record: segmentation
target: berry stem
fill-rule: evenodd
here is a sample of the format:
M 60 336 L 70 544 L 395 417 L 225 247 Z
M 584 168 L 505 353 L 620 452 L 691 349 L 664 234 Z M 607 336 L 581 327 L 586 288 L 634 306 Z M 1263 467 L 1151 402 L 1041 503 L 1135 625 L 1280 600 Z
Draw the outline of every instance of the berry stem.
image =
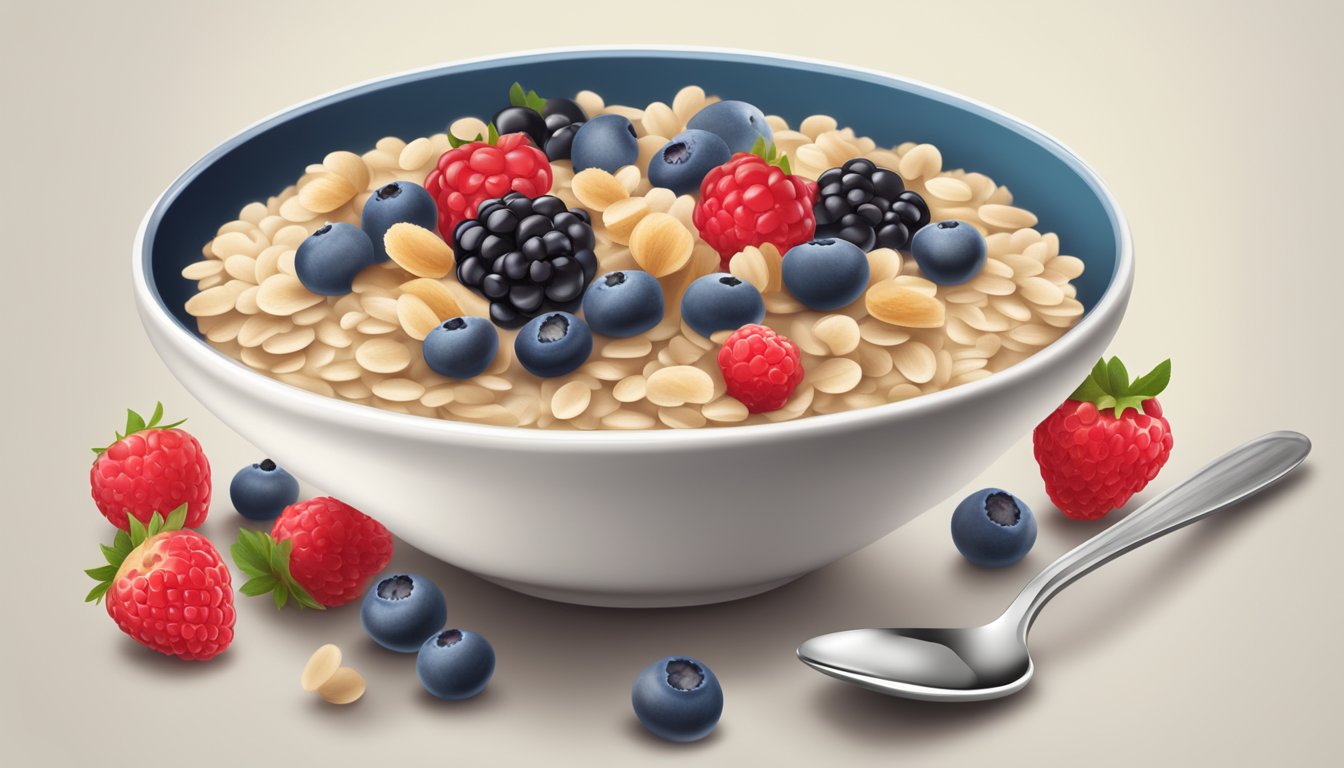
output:
M 1100 410 L 1113 409 L 1114 415 L 1118 420 L 1126 410 L 1132 408 L 1140 414 L 1144 413 L 1142 403 L 1154 398 L 1164 390 L 1170 382 L 1171 370 L 1171 360 L 1167 359 L 1158 364 L 1153 370 L 1131 382 L 1126 368 L 1118 357 L 1113 356 L 1110 360 L 1100 359 L 1083 383 L 1070 395 L 1069 400 L 1092 403 Z

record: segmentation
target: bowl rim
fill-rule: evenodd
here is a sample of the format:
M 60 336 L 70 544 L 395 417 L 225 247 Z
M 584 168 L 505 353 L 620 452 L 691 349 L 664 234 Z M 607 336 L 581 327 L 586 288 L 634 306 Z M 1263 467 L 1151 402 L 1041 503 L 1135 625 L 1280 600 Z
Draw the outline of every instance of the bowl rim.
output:
M 1111 316 L 1124 311 L 1134 280 L 1132 235 L 1117 200 L 1099 174 L 1073 150 L 1042 129 L 978 100 L 923 82 L 865 67 L 814 58 L 734 48 L 705 46 L 617 44 L 551 47 L 453 60 L 362 81 L 289 106 L 255 122 L 211 148 L 172 181 L 153 201 L 138 227 L 132 247 L 133 288 L 143 324 L 161 327 L 161 339 L 199 368 L 234 388 L 252 388 L 256 397 L 285 401 L 286 408 L 315 418 L 339 420 L 379 432 L 409 432 L 425 438 L 520 447 L 563 447 L 577 451 L 693 449 L 823 436 L 877 422 L 885 422 L 945 409 L 1031 377 L 1037 370 L 1069 355 L 1105 326 Z M 897 87 L 977 114 L 1052 151 L 1098 195 L 1117 235 L 1118 252 L 1113 277 L 1092 309 L 1056 340 L 1015 365 L 986 378 L 897 402 L 764 424 L 709 426 L 692 429 L 599 430 L 545 429 L 489 425 L 400 413 L 315 393 L 266 376 L 221 353 L 177 321 L 157 290 L 150 287 L 151 255 L 146 248 L 150 223 L 202 168 L 252 136 L 299 113 L 359 91 L 486 64 L 498 65 L 548 59 L 622 55 L 690 55 L 767 65 L 804 64 L 824 73 L 865 79 L 876 84 Z

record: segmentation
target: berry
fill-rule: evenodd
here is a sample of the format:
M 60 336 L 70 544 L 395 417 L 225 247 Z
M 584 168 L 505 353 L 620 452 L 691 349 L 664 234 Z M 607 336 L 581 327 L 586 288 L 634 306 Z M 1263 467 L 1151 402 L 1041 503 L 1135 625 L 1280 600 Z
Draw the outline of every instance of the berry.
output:
M 972 564 L 983 567 L 1005 567 L 1020 561 L 1031 549 L 1037 539 L 1037 523 L 1030 509 L 1021 500 L 1005 491 L 995 488 L 986 488 L 968 496 L 956 507 L 951 518 L 951 530 L 953 542 L 962 555 Z
M 579 128 L 572 141 L 571 158 L 574 172 L 596 167 L 613 173 L 621 167 L 635 163 L 638 155 L 638 144 L 634 127 L 626 117 L 613 114 L 604 114 L 587 121 Z
M 827 170 L 818 179 L 818 195 L 814 208 L 818 236 L 839 238 L 853 243 L 865 251 L 881 248 L 906 249 L 910 244 L 911 237 L 930 221 L 928 205 L 916 192 L 905 190 L 903 179 L 894 171 L 880 167 L 865 158 L 853 158 L 838 168 Z
M 411 223 L 432 231 L 436 229 L 438 220 L 438 210 L 433 197 L 422 187 L 411 182 L 398 180 L 384 185 L 371 194 L 363 207 L 361 217 L 361 227 L 372 243 L 377 261 L 382 262 L 388 260 L 384 242 L 384 237 L 388 229 L 396 223 Z
M 1085 382 L 1068 399 L 1036 427 L 1033 435 L 1034 453 L 1051 500 L 1066 516 L 1076 519 L 1097 519 L 1122 506 L 1157 475 L 1168 459 L 1173 443 L 1170 426 L 1156 397 L 1170 382 L 1170 360 L 1164 361 L 1152 371 L 1132 382 L 1118 357 L 1099 361 Z
M 693 193 L 699 190 L 705 175 L 712 169 L 727 162 L 732 154 L 727 145 L 718 135 L 703 130 L 689 129 L 678 134 L 651 157 L 647 175 L 649 180 L 654 186 L 667 188 L 679 195 Z
M 458 223 L 476 217 L 479 206 L 486 201 L 499 198 L 511 192 L 517 192 L 529 198 L 547 194 L 553 181 L 549 160 L 541 150 L 531 145 L 526 134 L 516 133 L 498 136 L 492 128 L 486 139 L 458 145 L 444 153 L 426 179 L 424 186 L 436 202 L 438 209 L 438 229 L 445 241 L 451 240 Z
M 361 623 L 367 634 L 381 646 L 402 653 L 413 653 L 419 650 L 424 641 L 443 627 L 447 617 L 447 609 L 443 593 L 431 580 L 415 574 L 399 573 L 384 577 L 373 584 L 365 595 L 361 607 Z
M 492 323 L 483 317 L 465 316 L 449 319 L 432 329 L 424 339 L 422 350 L 424 359 L 431 369 L 444 376 L 457 379 L 471 378 L 484 372 L 495 359 L 499 345 L 498 333 Z
M 597 259 L 593 250 L 595 239 L 588 212 L 580 207 L 570 211 L 558 198 L 548 195 L 531 199 L 519 193 L 511 193 L 499 199 L 483 201 L 476 217 L 462 221 L 451 238 L 457 262 L 456 273 L 459 281 L 491 300 L 490 319 L 501 327 L 516 328 L 546 309 L 576 309 L 586 286 L 596 274 Z
M 664 311 L 664 298 L 659 282 L 649 273 L 636 270 L 613 271 L 596 279 L 585 293 L 582 306 L 585 319 L 593 331 L 609 337 L 622 338 L 638 335 L 654 327 L 662 320 Z
M 470 698 L 480 693 L 488 683 L 495 668 L 495 655 L 492 647 L 484 637 L 475 632 L 455 628 L 443 630 L 425 640 L 419 647 L 416 664 L 417 673 L 426 690 L 440 699 L 459 700 Z
M 824 238 L 797 245 L 787 251 L 782 262 L 782 279 L 785 286 L 801 302 L 813 310 L 828 311 L 845 307 L 863 295 L 868 285 L 870 271 L 866 253 L 853 243 L 837 238 Z
M 323 224 L 300 244 L 294 256 L 295 273 L 306 289 L 313 293 L 328 296 L 338 296 L 350 293 L 353 280 L 359 272 L 377 261 L 375 249 L 368 235 L 360 228 L 345 222 Z
M 543 117 L 540 113 L 529 107 L 523 106 L 510 106 L 496 112 L 491 121 L 501 135 L 513 133 L 525 133 L 536 147 L 543 147 L 548 136 L 547 126 Z
M 707 665 L 690 657 L 670 656 L 649 665 L 636 677 L 631 694 L 632 705 L 637 718 L 651 733 L 665 740 L 681 742 L 697 741 L 709 735 L 717 725 L 723 710 L 723 691 L 717 678 Z
M 930 280 L 941 285 L 957 285 L 970 281 L 981 269 L 987 260 L 987 249 L 984 237 L 970 224 L 954 220 L 946 220 L 923 228 L 916 233 L 911 244 L 911 252 L 922 274 Z
M 100 512 L 117 528 L 128 530 L 128 514 L 146 525 L 156 511 L 187 504 L 185 527 L 198 528 L 207 518 L 211 496 L 211 472 L 209 463 L 198 441 L 186 431 L 177 428 L 183 421 L 161 425 L 163 410 L 160 402 L 147 423 L 137 412 L 128 410 L 124 435 L 118 432 L 116 441 L 106 448 L 94 448 L 96 458 L 90 470 L 91 495 Z
M 745 325 L 731 334 L 718 353 L 718 363 L 727 387 L 727 394 L 739 400 L 753 413 L 762 413 L 779 409 L 785 404 L 804 376 L 799 349 L 791 340 L 762 325 Z
M 383 570 L 392 556 L 393 544 L 390 533 L 380 523 L 341 501 L 330 497 L 319 497 L 289 505 L 277 518 L 270 535 L 242 528 L 231 552 L 235 563 L 249 579 L 241 588 L 242 593 L 253 596 L 271 592 L 277 608 L 283 607 L 291 597 L 302 607 L 321 609 L 345 604 L 360 597 L 375 574 Z
M 706 339 L 719 330 L 735 330 L 746 325 L 760 323 L 764 318 L 766 309 L 760 293 L 753 285 L 730 274 L 721 272 L 703 276 L 692 282 L 683 295 L 681 309 L 685 323 Z
M 298 482 L 292 475 L 268 458 L 240 469 L 230 482 L 230 498 L 236 511 L 244 517 L 253 520 L 271 520 L 277 517 L 285 508 L 298 500 L 300 490 Z
M 535 145 L 544 149 L 548 158 L 552 161 L 569 159 L 574 136 L 589 117 L 576 102 L 567 98 L 542 99 L 534 90 L 526 90 L 516 81 L 509 89 L 510 106 L 496 113 L 491 122 L 500 133 L 525 132 Z
M 726 272 L 731 258 L 745 247 L 771 243 L 781 252 L 812 238 L 815 228 L 812 209 L 816 186 L 810 181 L 790 173 L 787 158 L 776 155 L 775 149 L 758 142 L 753 153 L 739 153 L 726 163 L 710 171 L 702 182 L 699 199 L 693 211 L 693 221 L 701 237 L 720 254 L 722 267 Z
M 773 142 L 772 132 L 761 110 L 746 102 L 729 100 L 706 105 L 687 122 L 687 128 L 708 131 L 721 137 L 732 152 L 749 152 L 757 140 L 763 140 L 767 145 Z
M 583 320 L 567 312 L 554 312 L 540 315 L 529 322 L 519 331 L 515 341 L 515 353 L 520 363 L 532 374 L 539 377 L 553 377 L 565 375 L 577 369 L 587 360 L 592 351 L 593 344 L 592 333 Z
M 198 532 L 181 529 L 189 513 L 183 504 L 169 514 L 167 520 L 155 512 L 145 526 L 133 517 L 129 530 L 116 533 L 112 546 L 101 547 L 108 564 L 85 572 L 99 583 L 90 592 L 85 601 L 99 601 L 106 597 L 106 611 L 123 632 L 151 650 L 188 660 L 208 660 L 226 649 L 233 639 L 235 619 L 231 574 L 213 544 Z

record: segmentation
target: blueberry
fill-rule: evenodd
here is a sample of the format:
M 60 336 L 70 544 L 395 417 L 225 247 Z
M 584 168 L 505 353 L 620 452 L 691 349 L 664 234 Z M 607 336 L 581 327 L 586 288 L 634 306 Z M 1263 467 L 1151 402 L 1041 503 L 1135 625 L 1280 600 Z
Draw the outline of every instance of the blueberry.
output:
M 763 138 L 768 146 L 773 140 L 772 132 L 761 110 L 745 101 L 719 101 L 704 107 L 688 121 L 687 128 L 709 131 L 721 137 L 733 153 L 750 151 L 758 138 Z
M 475 632 L 459 629 L 445 629 L 424 640 L 419 649 L 416 664 L 417 673 L 426 690 L 438 698 L 452 700 L 466 699 L 476 695 L 484 689 L 493 673 L 495 665 L 495 654 L 488 640 Z
M 660 284 L 650 273 L 636 270 L 613 271 L 597 278 L 586 291 L 582 306 L 585 319 L 593 331 L 613 338 L 624 338 L 642 333 L 656 326 L 663 319 L 664 301 Z
M 956 507 L 951 519 L 951 531 L 954 544 L 964 557 L 973 564 L 984 567 L 1002 567 L 1014 564 L 1023 558 L 1034 545 L 1037 535 L 1037 524 L 1031 511 L 1021 500 L 1005 491 L 995 488 L 986 488 L 968 496 Z
M 519 330 L 515 343 L 515 352 L 519 361 L 529 372 L 539 377 L 551 377 L 562 376 L 575 370 L 587 360 L 592 351 L 593 342 L 591 330 L 583 320 L 568 312 L 559 311 L 537 315 Z
M 643 725 L 656 736 L 671 741 L 687 742 L 699 740 L 707 736 L 717 725 L 723 709 L 723 691 L 716 676 L 705 664 L 688 657 L 671 656 L 660 660 L 645 668 L 635 680 L 631 695 L 634 712 Z
M 449 378 L 466 379 L 479 375 L 493 362 L 498 351 L 498 332 L 490 321 L 483 317 L 467 316 L 449 319 L 432 329 L 425 338 L 422 348 L 423 357 L 431 369 Z
M 828 311 L 845 307 L 860 297 L 867 288 L 870 272 L 866 254 L 859 246 L 840 238 L 823 238 L 797 245 L 787 251 L 782 261 L 782 276 L 784 285 L 802 303 L 813 310 Z
M 727 162 L 732 154 L 727 145 L 718 135 L 704 130 L 691 129 L 681 132 L 654 154 L 650 161 L 647 177 L 654 186 L 668 188 L 679 195 L 698 192 L 705 175 L 714 168 Z
M 231 502 L 238 513 L 251 520 L 270 520 L 276 518 L 285 508 L 298 500 L 300 490 L 298 482 L 292 475 L 268 458 L 243 468 L 236 473 L 230 484 L 229 490 Z
M 376 258 L 379 262 L 389 260 L 384 245 L 384 236 L 389 228 L 396 223 L 411 223 L 432 231 L 437 231 L 438 221 L 438 208 L 433 198 L 423 187 L 408 181 L 393 181 L 379 188 L 369 197 L 362 210 L 361 226 L 373 245 Z
M 681 307 L 683 318 L 696 332 L 707 338 L 719 330 L 735 330 L 744 325 L 759 323 L 765 318 L 765 307 L 762 297 L 754 286 L 728 273 L 715 273 L 703 276 L 692 282 L 683 296 Z
M 350 293 L 353 280 L 360 271 L 376 261 L 373 244 L 363 230 L 350 224 L 342 222 L 322 226 L 300 244 L 295 255 L 295 272 L 305 288 L 315 294 L 336 296 Z
M 917 231 L 911 241 L 911 253 L 924 277 L 936 283 L 943 285 L 959 285 L 972 279 L 983 268 L 987 255 L 986 244 L 982 235 L 972 225 L 956 220 L 947 220 L 923 227 Z
M 638 147 L 635 129 L 627 118 L 612 114 L 598 116 L 584 123 L 573 138 L 571 156 L 575 172 L 594 167 L 613 173 L 621 167 L 635 163 L 638 155 Z
M 369 588 L 363 599 L 360 614 L 363 628 L 372 639 L 384 647 L 400 653 L 414 653 L 420 649 L 425 640 L 443 627 L 447 617 L 445 598 L 441 590 L 429 579 L 415 574 L 397 573 L 378 580 Z

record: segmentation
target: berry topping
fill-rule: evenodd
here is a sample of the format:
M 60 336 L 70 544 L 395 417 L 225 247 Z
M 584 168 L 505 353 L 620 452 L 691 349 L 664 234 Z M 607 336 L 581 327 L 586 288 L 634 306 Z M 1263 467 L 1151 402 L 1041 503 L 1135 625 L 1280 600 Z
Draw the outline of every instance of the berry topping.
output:
M 457 379 L 471 378 L 484 372 L 494 360 L 498 351 L 498 332 L 490 321 L 484 318 L 472 316 L 449 318 L 429 332 L 423 342 L 422 354 L 429 367 L 441 375 Z
M 584 317 L 594 332 L 615 338 L 623 338 L 638 335 L 654 327 L 663 319 L 664 299 L 659 281 L 647 272 L 635 270 L 611 272 L 597 278 L 587 290 L 582 303 Z
M 458 700 L 470 698 L 484 690 L 494 672 L 495 654 L 489 642 L 478 633 L 463 629 L 449 628 L 434 634 L 420 644 L 416 664 L 416 671 L 425 689 L 439 699 Z
M 587 360 L 592 351 L 593 344 L 592 333 L 583 320 L 567 312 L 554 312 L 538 316 L 530 321 L 519 331 L 515 341 L 515 353 L 522 366 L 536 376 L 545 378 L 565 375 L 575 370 Z
M 699 190 L 705 175 L 714 168 L 727 162 L 732 154 L 727 145 L 718 135 L 706 131 L 691 129 L 676 135 L 651 157 L 647 174 L 650 184 L 670 189 L 678 195 L 694 193 Z
M 415 574 L 396 573 L 375 581 L 364 596 L 361 607 L 361 624 L 371 638 L 384 647 L 402 653 L 414 653 L 420 648 L 425 639 L 442 628 L 447 618 L 446 602 L 442 591 L 429 579 Z
M 917 193 L 905 190 L 903 179 L 894 171 L 880 167 L 865 158 L 853 158 L 838 168 L 827 170 L 818 179 L 818 196 L 814 207 L 818 236 L 833 237 L 849 241 L 866 251 L 878 248 L 907 249 L 913 235 L 930 221 L 928 205 Z
M 941 285 L 959 285 L 972 279 L 981 269 L 987 260 L 987 247 L 984 238 L 974 226 L 957 220 L 945 220 L 923 228 L 916 233 L 911 244 L 911 252 L 922 274 L 930 280 Z
M 986 488 L 968 496 L 955 508 L 951 520 L 951 531 L 954 545 L 969 562 L 982 567 L 1004 567 L 1018 562 L 1030 551 L 1037 537 L 1037 524 L 1029 507 L 1019 499 L 1005 491 L 995 488 Z
M 91 495 L 98 509 L 113 525 L 123 530 L 129 530 L 128 515 L 147 525 L 155 511 L 187 505 L 184 527 L 198 528 L 208 516 L 212 488 L 210 465 L 198 441 L 185 430 L 177 429 L 184 420 L 162 425 L 163 409 L 161 402 L 157 404 L 148 422 L 136 412 L 128 410 L 124 433 L 117 433 L 115 442 L 105 448 L 93 448 L 96 455 L 90 471 Z
M 378 260 L 374 246 L 365 231 L 349 223 L 340 222 L 326 224 L 316 230 L 299 245 L 294 257 L 295 273 L 306 289 L 315 294 L 340 297 L 351 292 L 353 280 L 358 273 Z
M 726 144 L 731 152 L 749 152 L 758 141 L 768 145 L 773 142 L 773 135 L 762 111 L 753 105 L 742 101 L 726 100 L 707 105 L 690 118 L 687 128 L 706 131 L 718 135 Z
M 718 363 L 727 387 L 727 394 L 742 402 L 751 413 L 762 413 L 779 409 L 786 403 L 804 376 L 799 349 L 793 341 L 767 327 L 753 324 L 741 327 L 728 337 L 718 354 Z
M 790 173 L 787 157 L 778 155 L 774 147 L 768 147 L 761 138 L 750 153 L 739 153 L 726 163 L 708 172 L 701 185 L 700 198 L 693 212 L 693 222 L 702 238 L 720 254 L 722 267 L 726 272 L 731 257 L 746 247 L 771 243 L 781 252 L 812 238 L 815 230 L 813 208 L 816 186 L 813 182 Z
M 253 520 L 273 520 L 288 506 L 298 500 L 300 489 L 298 482 L 292 475 L 268 458 L 260 462 L 244 467 L 236 473 L 230 484 L 230 498 L 236 511 L 244 517 Z
M 371 194 L 363 207 L 361 217 L 361 227 L 373 245 L 377 261 L 388 261 L 384 238 L 389 228 L 398 223 L 410 223 L 432 231 L 437 228 L 438 210 L 433 197 L 422 187 L 411 182 L 398 180 L 384 185 Z
M 582 125 L 572 139 L 571 158 L 575 172 L 595 167 L 613 173 L 623 166 L 633 164 L 638 156 L 638 144 L 635 129 L 627 118 L 613 114 L 605 114 L 593 118 Z
M 728 273 L 721 272 L 703 276 L 692 282 L 683 295 L 681 309 L 684 321 L 701 336 L 708 338 L 715 332 L 723 330 L 735 330 L 745 325 L 760 323 L 764 318 L 766 309 L 759 291 L 750 283 Z
M 637 677 L 633 685 L 631 697 L 634 711 L 641 723 L 652 733 L 662 739 L 679 742 L 690 742 L 702 739 L 714 730 L 721 716 L 724 702 L 722 688 L 717 678 L 707 665 L 693 658 L 672 656 L 662 659 L 645 668 Z
M 492 125 L 489 134 L 485 139 L 462 143 L 444 153 L 426 179 L 424 187 L 433 197 L 438 207 L 438 229 L 444 240 L 450 240 L 459 222 L 477 216 L 479 206 L 487 200 L 500 198 L 513 191 L 530 198 L 546 194 L 551 188 L 552 174 L 548 158 L 524 133 L 497 135 Z
M 866 254 L 857 245 L 841 239 L 823 238 L 796 245 L 785 254 L 782 263 L 782 279 L 785 286 L 801 302 L 813 310 L 828 311 L 845 307 L 863 295 L 868 285 L 870 270 Z
M 526 90 L 516 81 L 509 89 L 510 106 L 502 109 L 493 116 L 492 123 L 500 134 L 519 132 L 525 133 L 537 147 L 543 148 L 550 161 L 569 159 L 574 135 L 588 119 L 584 111 L 575 101 L 565 98 L 542 99 L 534 90 Z
M 520 193 L 512 193 L 482 203 L 475 219 L 463 220 L 452 235 L 458 280 L 490 300 L 490 319 L 503 328 L 517 328 L 539 313 L 554 308 L 576 309 L 584 290 L 596 272 L 595 239 L 588 212 L 578 207 L 571 212 L 557 197 L 542 196 L 532 200 Z

